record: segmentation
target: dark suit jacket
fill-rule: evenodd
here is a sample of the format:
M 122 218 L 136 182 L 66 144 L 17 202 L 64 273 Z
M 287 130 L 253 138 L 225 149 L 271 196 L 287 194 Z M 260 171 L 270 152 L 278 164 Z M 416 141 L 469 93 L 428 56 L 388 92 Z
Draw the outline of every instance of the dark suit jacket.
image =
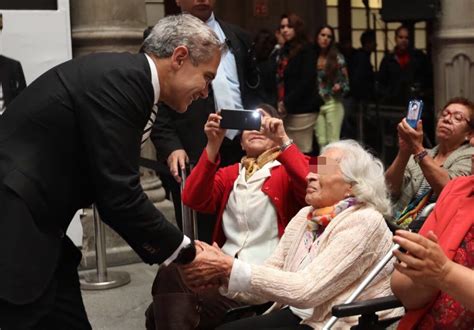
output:
M 140 148 L 143 129 L 149 117 L 154 99 L 154 95 L 148 63 L 144 54 L 110 53 L 90 55 L 67 62 L 46 72 L 28 87 L 12 102 L 0 121 L 0 250 L 3 254 L 0 260 L 0 298 L 16 303 L 26 303 L 38 297 L 50 280 L 56 266 L 62 238 L 76 210 L 95 203 L 104 221 L 120 234 L 147 263 L 161 263 L 175 251 L 183 239 L 182 233 L 170 224 L 145 195 L 140 184 L 139 167 Z M 11 199 L 13 192 L 18 200 L 14 203 L 1 203 L 7 198 Z M 21 202 L 29 212 L 22 211 Z M 10 256 L 3 257 L 7 250 Z
M 410 60 L 407 66 L 402 69 L 399 64 L 395 54 L 393 52 L 386 54 L 382 60 L 378 74 L 379 90 L 379 94 L 381 98 L 381 102 L 387 104 L 393 104 L 406 106 L 409 100 L 414 97 L 422 97 L 425 103 L 431 103 L 432 77 L 432 68 L 428 56 L 418 49 L 409 49 Z
M 21 64 L 17 61 L 4 56 L 0 55 L 0 81 L 3 92 L 4 104 L 6 106 L 26 87 L 26 83 Z
M 192 103 L 189 107 L 187 112 L 181 114 L 174 111 L 167 106 L 162 104 L 158 108 L 158 114 L 153 131 L 152 130 L 151 138 L 157 150 L 158 159 L 166 160 L 170 153 L 178 149 L 184 149 L 190 158 L 191 162 L 196 163 L 207 142 L 207 139 L 204 133 L 204 126 L 210 113 L 215 112 L 215 108 L 213 95 L 211 90 L 207 99 L 200 99 Z M 249 34 L 238 27 L 219 20 L 218 22 L 227 38 L 230 51 L 234 54 L 237 68 L 243 107 L 249 109 L 255 108 L 260 102 L 258 94 L 259 83 L 259 79 L 254 56 L 249 50 L 251 47 L 251 39 Z
M 285 89 L 284 104 L 288 114 L 297 114 L 318 112 L 320 106 L 323 103 L 319 96 L 317 86 L 317 77 L 316 64 L 318 55 L 313 45 L 308 43 L 293 57 L 289 60 L 284 72 L 284 85 Z M 283 48 L 283 52 L 289 52 L 288 45 Z

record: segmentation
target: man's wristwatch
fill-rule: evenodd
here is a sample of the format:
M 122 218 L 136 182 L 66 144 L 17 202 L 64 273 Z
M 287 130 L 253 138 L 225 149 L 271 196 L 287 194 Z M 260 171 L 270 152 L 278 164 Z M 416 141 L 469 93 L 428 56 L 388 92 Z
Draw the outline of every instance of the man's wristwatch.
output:
M 196 255 L 196 249 L 193 240 L 192 242 L 185 246 L 179 251 L 178 255 L 174 261 L 174 263 L 182 265 L 190 263 L 193 261 Z

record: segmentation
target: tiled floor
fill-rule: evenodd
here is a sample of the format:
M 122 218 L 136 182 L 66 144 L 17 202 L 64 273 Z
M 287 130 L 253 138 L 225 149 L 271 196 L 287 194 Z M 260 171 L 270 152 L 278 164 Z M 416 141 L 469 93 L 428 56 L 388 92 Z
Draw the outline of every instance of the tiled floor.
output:
M 151 300 L 151 286 L 157 270 L 158 266 L 151 266 L 141 263 L 109 268 L 108 271 L 125 271 L 129 273 L 131 277 L 131 282 L 124 286 L 117 288 L 106 290 L 89 291 L 83 290 L 83 297 L 89 319 L 94 330 L 126 330 L 145 329 L 145 318 L 144 313 L 148 306 Z

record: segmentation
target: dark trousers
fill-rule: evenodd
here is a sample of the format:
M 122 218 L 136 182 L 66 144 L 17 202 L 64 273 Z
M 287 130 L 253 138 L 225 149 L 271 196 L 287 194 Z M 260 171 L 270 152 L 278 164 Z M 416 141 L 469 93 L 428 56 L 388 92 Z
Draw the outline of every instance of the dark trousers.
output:
M 298 316 L 294 315 L 289 308 L 285 308 L 285 309 L 274 311 L 268 314 L 251 317 L 224 324 L 218 327 L 217 330 L 227 330 L 250 329 L 271 329 L 288 330 L 299 329 L 313 329 L 309 326 L 300 324 L 301 320 Z
M 84 306 L 81 294 L 77 268 L 81 258 L 81 254 L 68 237 L 64 238 L 61 254 L 57 269 L 53 278 L 42 296 L 32 303 L 24 305 L 15 305 L 0 299 L 0 329 L 5 330 L 21 330 L 26 329 L 45 330 L 56 329 L 87 330 L 91 329 Z M 32 257 L 34 257 L 34 251 L 32 251 Z
M 220 295 L 217 289 L 213 289 L 197 294 L 188 289 L 182 280 L 176 265 L 172 264 L 170 266 L 160 269 L 154 281 L 152 289 L 153 302 L 148 308 L 146 312 L 146 328 L 149 330 L 168 330 L 215 329 L 215 327 L 222 323 L 228 309 L 243 305 L 240 303 Z

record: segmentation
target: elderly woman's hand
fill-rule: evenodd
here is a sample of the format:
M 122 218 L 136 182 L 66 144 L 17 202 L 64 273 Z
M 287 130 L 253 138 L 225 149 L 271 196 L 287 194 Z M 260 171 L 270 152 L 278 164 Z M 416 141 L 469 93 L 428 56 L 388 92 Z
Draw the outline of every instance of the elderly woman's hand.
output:
M 416 154 L 423 151 L 423 126 L 421 121 L 422 120 L 418 121 L 416 129 L 413 129 L 407 122 L 405 117 L 398 125 L 397 128 L 399 138 L 399 142 L 401 151 L 407 150 L 412 154 Z
M 195 241 L 197 253 L 195 260 L 191 264 L 187 265 L 181 266 L 181 273 L 184 281 L 188 287 L 196 291 L 215 286 L 219 286 L 224 278 L 229 278 L 233 263 L 233 258 L 223 253 L 215 242 L 212 246 L 200 241 Z
M 434 287 L 438 289 L 442 287 L 443 282 L 452 267 L 453 262 L 447 258 L 439 245 L 437 236 L 430 230 L 426 238 L 421 235 L 402 230 L 398 230 L 392 241 L 398 244 L 408 252 L 405 253 L 398 250 L 392 252 L 400 262 L 394 264 L 395 268 L 401 273 L 406 275 L 417 285 Z

